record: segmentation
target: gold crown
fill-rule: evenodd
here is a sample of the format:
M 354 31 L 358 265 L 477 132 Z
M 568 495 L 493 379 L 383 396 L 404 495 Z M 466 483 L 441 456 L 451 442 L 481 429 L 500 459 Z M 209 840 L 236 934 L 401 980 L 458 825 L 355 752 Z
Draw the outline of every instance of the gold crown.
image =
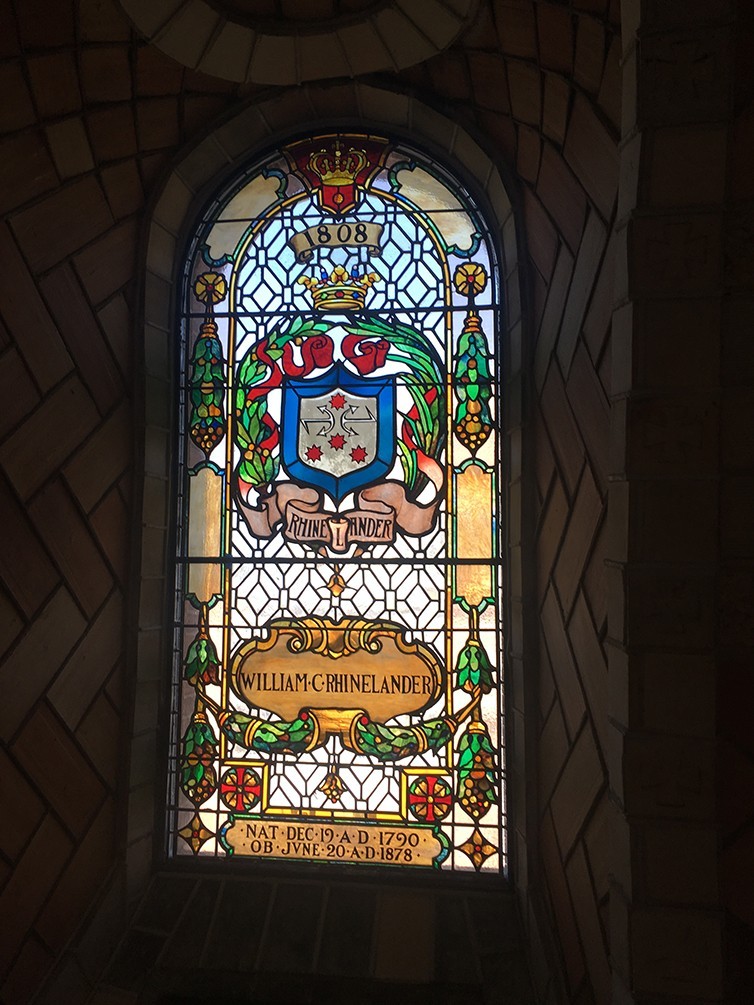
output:
M 309 159 L 308 166 L 313 172 L 319 176 L 324 185 L 335 186 L 353 185 L 357 175 L 368 163 L 365 152 L 351 148 L 345 155 L 340 145 L 336 142 L 331 153 L 324 149 L 312 154 Z
M 379 280 L 378 274 L 373 272 L 361 275 L 349 274 L 343 266 L 337 264 L 329 275 L 323 270 L 322 279 L 302 275 L 296 282 L 305 286 L 312 296 L 315 309 L 322 311 L 355 311 L 364 309 L 367 292 L 371 286 Z

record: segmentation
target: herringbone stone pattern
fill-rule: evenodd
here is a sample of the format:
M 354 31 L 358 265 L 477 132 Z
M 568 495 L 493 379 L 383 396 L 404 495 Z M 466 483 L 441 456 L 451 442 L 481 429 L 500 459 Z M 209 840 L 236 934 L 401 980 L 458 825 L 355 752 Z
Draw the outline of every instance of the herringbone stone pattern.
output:
M 31 1 L 2 8 L 0 40 L 3 99 L 0 109 L 0 359 L 6 390 L 0 416 L 0 502 L 5 540 L 0 556 L 1 782 L 4 805 L 12 805 L 0 847 L 0 913 L 15 920 L 0 954 L 0 998 L 23 1005 L 55 967 L 50 1000 L 84 1001 L 112 949 L 91 925 L 69 953 L 64 952 L 93 909 L 113 920 L 124 900 L 118 865 L 125 824 L 132 714 L 134 568 L 130 565 L 140 526 L 141 430 L 140 242 L 145 213 L 177 149 L 203 134 L 234 102 L 253 93 L 184 68 L 139 39 L 112 0 Z M 518 349 L 532 381 L 527 407 L 533 434 L 528 464 L 536 477 L 536 528 L 526 547 L 535 575 L 539 676 L 539 850 L 531 849 L 572 995 L 601 1000 L 606 978 L 607 817 L 604 754 L 605 693 L 605 500 L 613 251 L 609 238 L 616 195 L 620 84 L 617 0 L 563 3 L 487 0 L 473 25 L 448 52 L 386 80 L 414 90 L 484 139 L 495 160 L 518 178 L 512 193 L 520 204 L 526 248 L 523 305 L 510 296 L 509 321 L 525 316 Z M 323 122 L 333 115 L 325 88 L 312 99 Z M 137 721 L 156 721 L 158 690 Z M 555 993 L 543 972 L 538 996 Z M 147 958 L 154 949 L 148 931 L 140 943 Z

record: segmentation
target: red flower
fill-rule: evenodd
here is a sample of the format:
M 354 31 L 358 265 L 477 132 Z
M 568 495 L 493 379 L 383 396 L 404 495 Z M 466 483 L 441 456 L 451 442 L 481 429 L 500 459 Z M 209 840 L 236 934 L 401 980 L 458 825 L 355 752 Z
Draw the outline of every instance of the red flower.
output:
M 343 341 L 342 347 L 344 356 L 356 366 L 361 375 L 366 375 L 383 366 L 390 346 L 389 342 L 383 339 L 370 340 L 358 335 L 348 335 Z
M 329 336 L 321 334 L 307 338 L 301 345 L 302 365 L 296 364 L 293 357 L 293 343 L 287 342 L 284 347 L 282 360 L 284 370 L 287 375 L 296 377 L 307 376 L 315 369 L 330 366 L 333 360 L 333 342 Z

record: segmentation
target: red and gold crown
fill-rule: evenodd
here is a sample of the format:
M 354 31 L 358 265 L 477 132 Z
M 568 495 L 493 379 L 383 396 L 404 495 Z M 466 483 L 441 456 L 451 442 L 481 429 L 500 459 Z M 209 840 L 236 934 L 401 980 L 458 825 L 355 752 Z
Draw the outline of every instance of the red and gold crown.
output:
M 365 152 L 351 148 L 345 154 L 339 143 L 335 143 L 331 151 L 323 149 L 312 154 L 309 159 L 308 166 L 321 180 L 324 185 L 335 186 L 345 186 L 354 184 L 356 177 L 368 162 Z
M 315 309 L 322 311 L 356 311 L 364 309 L 367 292 L 380 278 L 377 273 L 371 272 L 358 275 L 354 269 L 351 274 L 341 265 L 336 265 L 329 275 L 324 271 L 320 279 L 308 276 L 301 276 L 296 282 L 305 286 L 312 296 Z

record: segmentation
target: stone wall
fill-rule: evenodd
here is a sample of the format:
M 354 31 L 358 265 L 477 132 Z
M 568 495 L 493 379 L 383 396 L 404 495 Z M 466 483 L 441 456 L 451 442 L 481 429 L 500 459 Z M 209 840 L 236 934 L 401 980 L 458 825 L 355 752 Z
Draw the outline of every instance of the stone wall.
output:
M 754 750 L 751 743 L 752 475 L 751 259 L 752 23 L 744 5 L 625 0 L 622 13 L 611 0 L 487 0 L 462 38 L 441 55 L 368 83 L 415 96 L 474 137 L 506 182 L 515 212 L 502 231 L 507 273 L 511 542 L 509 651 L 513 879 L 528 936 L 538 999 L 598 1002 L 746 999 L 751 977 Z M 135 628 L 164 614 L 164 552 L 142 566 L 141 543 L 166 538 L 171 404 L 150 375 L 168 371 L 168 343 L 143 339 L 142 267 L 148 248 L 150 212 L 182 150 L 198 142 L 233 109 L 276 98 L 267 131 L 349 115 L 391 122 L 390 100 L 360 107 L 367 93 L 322 85 L 255 92 L 184 68 L 137 36 L 112 0 L 27 0 L 1 13 L 0 363 L 8 380 L 0 420 L 0 481 L 4 534 L 0 558 L 0 785 L 8 812 L 0 839 L 0 911 L 15 922 L 0 944 L 0 998 L 21 1005 L 48 979 L 48 1000 L 86 1001 L 152 874 L 155 799 L 162 755 L 158 737 L 167 668 L 150 635 Z M 163 254 L 170 264 L 180 236 L 166 232 Z

